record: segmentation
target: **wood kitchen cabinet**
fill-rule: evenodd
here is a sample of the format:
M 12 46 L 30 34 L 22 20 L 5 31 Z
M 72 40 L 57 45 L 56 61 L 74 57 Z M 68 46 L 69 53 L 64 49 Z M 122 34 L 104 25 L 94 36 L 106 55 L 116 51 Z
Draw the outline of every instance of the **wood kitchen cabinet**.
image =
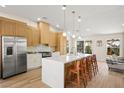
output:
M 28 32 L 26 32 L 27 28 L 26 30 L 27 26 L 26 23 L 16 23 L 16 30 L 15 35 L 17 36 L 21 36 L 26 37 L 26 33 Z
M 36 28 L 32 28 L 33 40 L 33 46 L 35 46 L 39 44 L 40 37 L 39 36 L 39 30 Z
M 57 32 L 53 31 L 48 32 L 50 33 L 49 38 L 49 46 L 54 50 L 52 51 L 56 51 L 57 41 L 56 43 L 57 39 Z
M 4 18 L 4 20 L 0 18 L 1 23 L 0 21 L 1 28 L 0 26 L 1 30 L 1 35 L 8 35 L 12 36 L 15 35 L 16 29 L 16 23 L 13 21 L 7 19 L 5 20 Z
M 15 36 L 19 36 L 26 37 L 27 41 L 27 45 L 30 46 L 35 46 L 39 44 L 39 39 L 40 41 L 39 37 L 39 33 L 38 29 L 27 25 L 26 23 L 10 19 L 2 17 L 0 17 L 0 35 L 4 35 Z
M 27 29 L 26 33 L 28 34 L 26 34 L 27 42 L 28 46 L 35 46 L 39 44 L 40 43 L 39 40 L 39 33 L 38 29 L 30 26 L 28 26 Z
M 60 51 L 61 56 L 62 54 L 66 54 L 66 37 L 63 37 L 62 33 L 58 32 L 55 32 L 53 28 L 51 27 L 50 26 L 48 23 L 42 22 L 38 22 L 38 26 L 37 28 L 30 26 L 29 26 L 25 23 L 18 21 L 5 18 L 1 17 L 0 18 L 0 35 L 18 36 L 21 36 L 26 37 L 27 41 L 27 45 L 30 46 L 37 46 L 39 44 L 48 44 L 48 46 L 50 46 L 53 50 L 54 51 Z
M 0 21 L 1 35 L 17 36 L 21 36 L 25 37 L 26 31 L 26 25 L 27 27 L 26 23 L 21 22 L 14 20 L 9 19 L 1 17 L 0 16 Z
M 49 41 L 50 35 L 49 37 L 50 33 L 49 28 L 49 24 L 44 22 L 38 22 L 38 27 L 40 34 L 40 43 L 43 44 L 48 44 L 49 42 Z
M 2 29 L 2 24 L 1 26 L 2 22 L 0 19 L 0 35 L 1 37 Z
M 49 45 L 52 46 L 56 46 L 57 41 L 56 43 L 57 37 L 57 32 L 52 31 L 48 32 L 50 33 L 49 38 Z
M 57 42 L 56 43 L 57 39 L 57 32 L 55 32 L 53 28 L 47 23 L 43 22 L 38 22 L 38 27 L 40 35 L 40 42 L 39 40 L 40 44 L 48 44 L 48 46 L 50 46 L 53 50 L 54 52 L 56 50 Z
M 61 51 L 60 52 L 61 55 L 65 55 L 67 52 L 67 47 L 66 49 L 67 45 L 66 46 L 67 42 L 67 37 L 64 37 L 62 32 L 61 32 L 57 34 L 57 51 Z

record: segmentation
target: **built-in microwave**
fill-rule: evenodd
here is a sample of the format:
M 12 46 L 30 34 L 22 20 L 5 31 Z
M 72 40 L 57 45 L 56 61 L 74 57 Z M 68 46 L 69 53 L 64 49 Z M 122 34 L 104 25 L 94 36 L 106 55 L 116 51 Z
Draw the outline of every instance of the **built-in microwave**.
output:
M 53 56 L 52 55 L 52 53 L 50 52 L 39 52 L 42 53 L 42 58 L 49 57 Z

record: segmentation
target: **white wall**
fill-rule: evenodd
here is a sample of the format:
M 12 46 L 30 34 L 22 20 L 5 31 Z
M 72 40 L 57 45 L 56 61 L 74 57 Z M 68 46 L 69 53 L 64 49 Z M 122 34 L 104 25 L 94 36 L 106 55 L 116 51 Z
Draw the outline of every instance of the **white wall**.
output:
M 115 38 L 119 38 L 120 40 L 120 56 L 123 57 L 124 57 L 124 33 L 118 33 L 116 34 L 112 34 L 100 35 L 92 36 L 84 37 L 83 40 L 92 40 L 92 47 L 93 53 L 97 55 L 97 60 L 100 61 L 105 61 L 105 60 L 107 56 L 107 50 L 106 46 L 107 44 L 107 40 L 110 40 Z M 97 42 L 96 44 L 97 40 L 102 40 L 103 44 L 102 47 L 97 47 Z
M 0 12 L 0 16 L 3 17 L 15 20 L 27 23 L 27 25 L 34 26 L 32 27 L 37 27 L 37 23 L 31 21 L 27 19 L 17 16 L 4 13 Z

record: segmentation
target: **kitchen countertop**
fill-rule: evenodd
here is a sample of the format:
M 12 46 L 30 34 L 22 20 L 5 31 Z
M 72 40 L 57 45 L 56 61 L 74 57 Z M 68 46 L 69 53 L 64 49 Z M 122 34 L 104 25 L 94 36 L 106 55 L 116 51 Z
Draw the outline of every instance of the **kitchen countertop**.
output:
M 67 55 L 69 54 L 65 55 L 61 55 L 63 56 L 58 55 L 46 58 L 41 59 L 44 60 L 51 60 L 51 62 L 54 61 L 60 62 L 66 64 L 64 63 L 69 63 L 84 57 L 90 56 L 92 54 L 83 54 L 79 53 L 76 55 Z

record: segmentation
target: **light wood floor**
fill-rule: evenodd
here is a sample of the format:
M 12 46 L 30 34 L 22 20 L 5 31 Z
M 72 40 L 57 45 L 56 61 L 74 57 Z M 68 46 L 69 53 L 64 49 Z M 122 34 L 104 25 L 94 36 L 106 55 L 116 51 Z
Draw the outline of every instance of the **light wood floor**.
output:
M 20 74 L 16 76 L 5 79 L 4 80 L 0 79 L 0 87 L 6 88 L 10 87 L 8 88 L 49 88 L 49 86 L 48 86 L 41 81 L 41 77 L 39 76 L 41 76 L 40 72 L 41 74 L 41 70 L 40 68 L 38 69 L 34 69 L 36 70 L 29 71 L 26 73 Z M 120 73 L 109 71 L 108 72 L 107 64 L 103 62 L 98 62 L 99 69 L 99 73 L 94 77 L 93 77 L 92 81 L 88 82 L 88 86 L 86 87 L 91 88 L 124 88 L 124 73 Z

